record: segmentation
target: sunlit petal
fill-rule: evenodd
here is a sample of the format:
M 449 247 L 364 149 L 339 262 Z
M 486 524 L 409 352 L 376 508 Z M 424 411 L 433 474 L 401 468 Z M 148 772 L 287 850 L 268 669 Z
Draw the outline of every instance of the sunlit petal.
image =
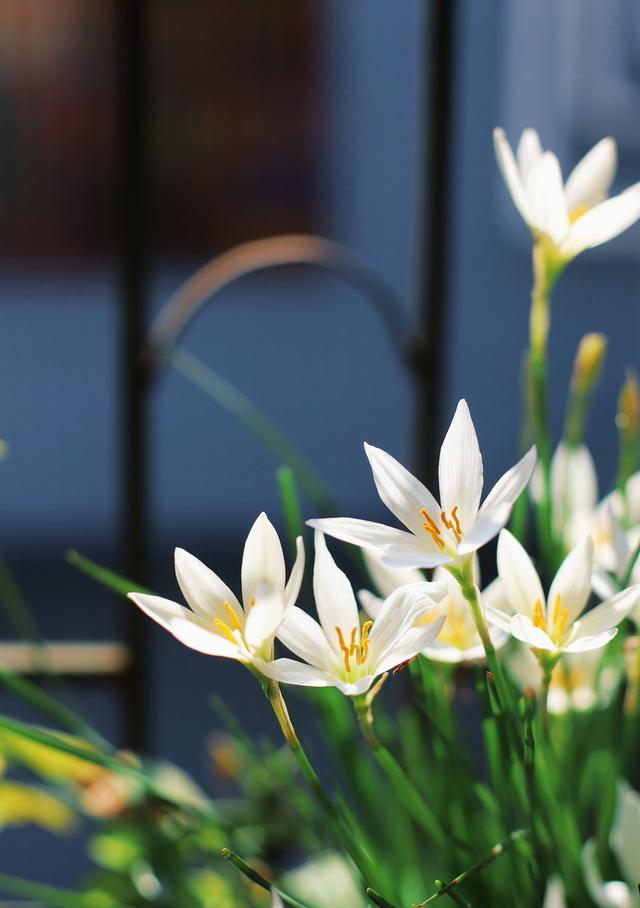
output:
M 459 402 L 441 448 L 439 462 L 439 489 L 442 509 L 449 515 L 456 509 L 464 533 L 470 530 L 478 511 L 483 483 L 483 465 L 479 445 L 467 403 L 464 399 Z
M 617 151 L 615 139 L 608 137 L 601 140 L 581 159 L 567 179 L 565 186 L 565 195 L 569 212 L 573 213 L 583 208 L 589 209 L 601 202 L 607 197 L 617 168 Z

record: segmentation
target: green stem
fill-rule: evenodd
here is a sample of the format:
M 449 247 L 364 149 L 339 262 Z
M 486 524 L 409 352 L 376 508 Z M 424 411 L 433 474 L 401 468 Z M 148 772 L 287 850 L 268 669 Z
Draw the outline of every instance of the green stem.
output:
M 220 854 L 241 872 L 241 873 L 254 883 L 266 890 L 270 892 L 275 891 L 285 903 L 295 908 L 309 908 L 305 904 L 284 892 L 265 878 L 246 862 L 238 855 L 227 848 L 223 848 Z
M 492 847 L 490 851 L 481 859 L 446 884 L 440 884 L 438 891 L 415 907 L 421 908 L 435 901 L 444 895 L 448 894 L 452 889 L 458 886 L 471 876 L 476 873 L 482 870 L 494 860 L 529 835 L 528 830 L 524 829 L 518 829 L 511 833 L 506 839 Z
M 261 678 L 263 690 L 273 710 L 287 744 L 299 767 L 322 808 L 334 827 L 337 837 L 366 881 L 375 875 L 374 866 L 371 859 L 356 840 L 349 825 L 338 811 L 331 797 L 327 794 L 298 737 L 289 714 L 279 683 L 265 678 Z
M 552 574 L 556 565 L 553 537 L 551 488 L 551 459 L 552 455 L 547 396 L 547 349 L 550 320 L 550 308 L 551 292 L 558 274 L 557 268 L 550 267 L 547 252 L 542 244 L 536 243 L 533 250 L 533 270 L 534 278 L 531 298 L 530 321 L 530 377 L 531 385 L 530 404 L 532 411 L 532 421 L 538 453 L 542 484 L 541 496 L 536 506 L 538 530 L 541 548 L 547 571 Z

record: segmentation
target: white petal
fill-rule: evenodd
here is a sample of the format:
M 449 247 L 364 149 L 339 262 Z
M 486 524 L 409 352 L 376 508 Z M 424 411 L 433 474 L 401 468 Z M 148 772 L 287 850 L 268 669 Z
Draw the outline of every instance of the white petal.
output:
M 458 554 L 462 556 L 475 551 L 484 545 L 498 534 L 508 521 L 511 513 L 511 505 L 505 503 L 489 510 L 484 508 L 474 523 L 470 532 L 466 534 L 462 542 L 458 547 Z
M 314 596 L 321 625 L 327 639 L 335 652 L 340 655 L 340 648 L 336 628 L 340 628 L 346 640 L 353 627 L 359 627 L 358 609 L 352 587 L 346 575 L 339 569 L 327 548 L 323 533 L 315 531 L 315 559 L 313 579 Z
M 507 530 L 503 530 L 500 534 L 497 551 L 497 560 L 499 576 L 506 596 L 514 612 L 531 616 L 537 600 L 543 608 L 546 601 L 540 580 L 531 560 L 523 547 L 513 535 Z
M 440 501 L 442 509 L 450 516 L 454 508 L 458 508 L 458 514 L 463 533 L 469 532 L 478 511 L 483 482 L 483 465 L 477 437 L 466 400 L 459 402 L 441 448 L 439 460 L 439 479 Z
M 248 611 L 244 631 L 244 637 L 249 648 L 253 653 L 262 647 L 271 643 L 285 615 L 285 608 L 284 591 L 280 588 L 275 588 L 270 581 L 262 581 L 254 590 L 254 595 Z
M 485 500 L 480 511 L 481 514 L 504 504 L 513 505 L 531 478 L 536 462 L 537 453 L 534 445 L 521 459 L 498 480 Z
M 583 873 L 589 895 L 599 908 L 633 908 L 634 904 L 629 888 L 620 881 L 603 882 L 597 859 L 597 848 L 595 840 L 589 839 L 582 848 L 581 859 Z
M 542 908 L 566 908 L 566 903 L 564 893 L 564 888 L 561 879 L 557 877 L 551 877 L 547 883 L 544 900 Z
M 401 569 L 390 567 L 382 561 L 377 551 L 364 549 L 362 553 L 366 567 L 378 593 L 385 598 L 398 588 L 407 584 L 424 581 L 424 576 L 421 571 L 415 568 L 407 568 Z
M 271 904 L 271 908 L 284 908 L 284 904 L 276 891 L 272 889 Z
M 525 190 L 514 155 L 502 129 L 496 128 L 493 133 L 495 154 L 500 171 L 514 203 L 521 216 L 527 224 L 531 227 L 531 215 Z
M 511 624 L 512 612 L 508 613 L 501 609 L 495 608 L 489 605 L 484 605 L 484 612 L 486 620 L 491 624 L 506 632 L 511 633 Z
M 526 181 L 526 190 L 532 218 L 532 223 L 535 228 L 549 236 L 556 245 L 560 244 L 566 236 L 569 229 L 569 220 L 559 162 L 554 153 L 548 151 L 543 153 L 532 169 Z
M 527 615 L 517 614 L 512 617 L 510 627 L 512 635 L 517 639 L 536 649 L 539 649 L 556 652 L 556 647 L 547 634 L 541 628 L 534 626 Z
M 617 168 L 617 152 L 615 140 L 609 137 L 601 140 L 588 152 L 576 166 L 568 178 L 565 185 L 565 195 L 569 212 L 573 213 L 582 208 L 591 208 L 604 200 L 607 196 Z
M 640 879 L 640 794 L 625 784 L 621 784 L 619 788 L 617 805 L 610 836 L 610 843 L 626 879 L 630 882 L 637 883 Z
M 334 686 L 335 681 L 328 673 L 317 668 L 288 658 L 281 658 L 270 662 L 256 660 L 256 665 L 261 672 L 271 679 L 281 682 L 296 685 L 316 687 Z
M 388 647 L 401 638 L 403 634 L 430 611 L 435 609 L 435 603 L 441 599 L 446 591 L 445 587 L 422 581 L 423 582 L 401 587 L 385 600 L 375 621 L 370 634 L 371 645 L 378 656 L 384 653 Z
M 484 608 L 491 607 L 494 609 L 511 614 L 513 613 L 507 596 L 499 577 L 498 577 L 487 586 L 481 593 L 481 600 Z
M 599 568 L 595 568 L 592 575 L 592 589 L 599 598 L 604 600 L 611 597 L 616 594 L 617 587 L 612 578 L 607 572 Z
M 551 479 L 554 525 L 563 538 L 570 540 L 570 545 L 574 546 L 585 533 L 579 526 L 589 520 L 597 504 L 597 477 L 594 463 L 588 448 L 583 445 L 571 449 L 563 442 L 558 445 L 552 460 L 551 471 Z
M 334 684 L 341 692 L 347 696 L 357 696 L 367 691 L 373 682 L 375 677 L 374 675 L 369 674 L 359 679 L 355 682 L 348 682 L 338 678 L 334 679 Z
M 177 640 L 192 649 L 204 654 L 242 660 L 242 653 L 240 648 L 224 637 L 209 629 L 203 627 L 192 619 L 176 618 L 170 622 L 168 629 Z
M 560 608 L 569 610 L 568 620 L 570 624 L 581 614 L 587 604 L 591 592 L 592 562 L 593 545 L 590 538 L 586 537 L 583 542 L 571 551 L 563 561 L 550 587 L 548 599 L 547 622 L 552 633 L 551 621 L 556 605 L 557 597 L 560 597 Z
M 409 529 L 418 536 L 423 536 L 430 541 L 433 548 L 438 549 L 429 535 L 422 529 L 425 519 L 420 510 L 426 509 L 434 520 L 438 523 L 440 510 L 438 503 L 424 485 L 387 452 L 366 443 L 363 446 L 370 463 L 377 490 L 381 499 L 393 514 Z
M 432 643 L 440 632 L 445 621 L 445 616 L 441 616 L 435 621 L 428 625 L 412 628 L 407 631 L 400 640 L 387 650 L 377 662 L 375 671 L 376 675 L 381 674 L 413 658 Z
M 618 632 L 618 628 L 613 628 L 600 634 L 589 636 L 579 636 L 570 644 L 562 647 L 564 653 L 583 653 L 599 649 L 608 644 Z
M 241 576 L 242 580 L 242 593 L 245 609 L 249 608 L 258 587 L 262 587 L 266 581 L 272 590 L 283 591 L 285 586 L 285 568 L 284 557 L 281 544 L 275 529 L 263 511 L 255 521 L 248 535 L 243 552 Z
M 636 222 L 640 216 L 640 189 L 633 188 L 615 197 L 605 200 L 574 222 L 560 248 L 561 254 L 566 257 L 573 257 L 586 249 L 595 247 L 614 238 Z
M 630 612 L 640 600 L 640 584 L 636 584 L 612 597 L 589 611 L 581 617 L 579 624 L 579 637 L 586 636 L 593 636 L 605 632 L 619 624 Z
M 243 618 L 243 610 L 235 595 L 217 575 L 194 556 L 179 547 L 175 549 L 175 565 L 176 577 L 181 590 L 187 602 L 195 612 L 204 616 L 210 616 L 217 617 L 228 623 L 230 617 L 222 604 L 226 601 L 234 610 L 242 624 Z
M 296 558 L 288 581 L 285 587 L 285 606 L 288 608 L 294 605 L 298 597 L 304 575 L 305 561 L 305 553 L 303 540 L 301 536 L 296 537 Z
M 333 652 L 320 625 L 304 611 L 297 606 L 293 606 L 288 611 L 277 633 L 278 639 L 292 652 L 310 664 L 322 668 L 327 668 L 333 657 Z
M 537 131 L 529 127 L 523 131 L 518 145 L 517 154 L 518 166 L 522 180 L 526 180 L 533 167 L 538 161 L 542 154 L 542 148 Z
M 448 556 L 443 554 L 424 530 L 419 538 L 410 533 L 372 522 L 353 518 L 325 518 L 307 521 L 308 525 L 338 539 L 377 551 L 383 563 L 396 567 L 432 567 L 453 560 Z
M 384 601 L 383 599 L 366 590 L 360 590 L 357 594 L 358 601 L 366 613 L 368 617 L 375 620 Z
M 127 594 L 127 598 L 134 602 L 146 615 L 168 630 L 171 620 L 178 618 L 196 618 L 195 614 L 179 604 L 165 598 L 153 595 L 132 592 Z

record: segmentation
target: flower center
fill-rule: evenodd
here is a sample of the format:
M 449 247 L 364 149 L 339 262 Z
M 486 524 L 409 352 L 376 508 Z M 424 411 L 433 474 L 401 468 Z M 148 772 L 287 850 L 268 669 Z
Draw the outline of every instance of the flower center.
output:
M 532 622 L 535 626 L 541 629 L 550 636 L 554 643 L 559 643 L 566 634 L 569 622 L 569 612 L 567 608 L 562 606 L 562 598 L 560 594 L 557 594 L 554 601 L 551 617 L 551 630 L 549 631 L 544 609 L 540 600 L 536 600 L 533 611 Z
M 351 660 L 355 658 L 355 664 L 359 666 L 364 664 L 367 658 L 370 644 L 369 634 L 373 624 L 373 620 L 368 620 L 363 624 L 360 634 L 360 642 L 356 644 L 356 639 L 358 628 L 354 626 L 351 631 L 348 645 L 341 628 L 336 625 L 335 629 L 338 639 L 339 646 L 343 656 L 345 670 L 349 675 L 352 670 Z
M 229 616 L 230 624 L 226 623 L 219 618 L 214 618 L 214 623 L 221 635 L 231 642 L 237 645 L 239 641 L 238 634 L 242 637 L 242 626 L 238 617 L 235 611 L 228 601 L 224 601 L 223 606 Z M 254 599 L 251 604 L 254 604 Z
M 458 506 L 456 505 L 451 510 L 448 516 L 445 510 L 440 511 L 440 519 L 445 528 L 450 531 L 453 535 L 458 545 L 462 540 L 462 530 L 458 515 Z M 421 514 L 424 519 L 423 527 L 442 551 L 446 549 L 446 544 L 442 534 L 442 530 L 435 520 L 430 515 L 426 508 L 421 508 Z

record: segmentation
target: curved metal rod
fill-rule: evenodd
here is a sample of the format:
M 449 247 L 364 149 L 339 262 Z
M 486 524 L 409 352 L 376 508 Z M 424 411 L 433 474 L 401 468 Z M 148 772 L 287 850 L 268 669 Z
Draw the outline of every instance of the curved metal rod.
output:
M 147 379 L 154 378 L 167 353 L 176 343 L 188 325 L 205 304 L 224 288 L 242 278 L 256 272 L 277 267 L 303 264 L 318 267 L 338 277 L 362 292 L 377 312 L 387 332 L 391 345 L 404 362 L 404 344 L 407 338 L 409 323 L 395 294 L 382 278 L 370 268 L 366 261 L 346 246 L 319 236 L 300 234 L 293 234 L 273 237 L 245 243 L 219 255 L 195 272 L 168 300 L 153 323 L 143 353 L 143 363 Z

